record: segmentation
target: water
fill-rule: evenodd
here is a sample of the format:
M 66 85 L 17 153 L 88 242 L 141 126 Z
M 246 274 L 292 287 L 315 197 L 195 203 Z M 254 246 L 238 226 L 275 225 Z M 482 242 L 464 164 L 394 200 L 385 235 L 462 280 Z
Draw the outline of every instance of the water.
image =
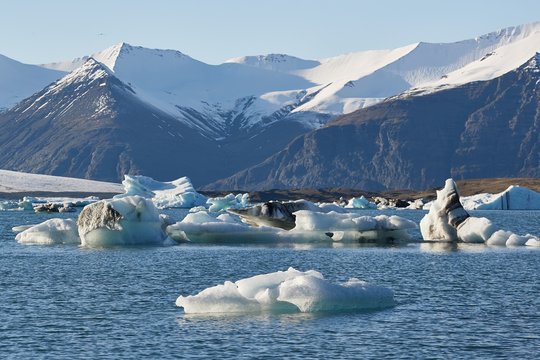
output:
M 89 358 L 141 359 L 192 358 L 216 359 L 227 358 L 326 359 L 399 358 L 536 359 L 540 357 L 540 250 L 533 248 L 495 248 L 478 245 L 447 247 L 442 245 L 416 244 L 387 247 L 188 246 L 91 250 L 73 246 L 24 246 L 15 242 L 11 226 L 40 222 L 51 216 L 26 213 L 0 212 L 0 357 L 5 359 L 40 358 L 60 359 Z M 290 265 L 300 270 L 316 269 L 335 283 L 355 277 L 394 289 L 398 303 L 396 307 L 376 312 L 311 314 L 258 314 L 227 316 L 188 316 L 173 304 L 179 295 L 194 294 L 209 286 L 258 274 L 287 269 Z M 490 218 L 500 227 L 520 233 L 540 234 L 540 212 L 484 212 L 479 214 Z M 417 221 L 424 215 L 422 211 L 406 211 L 399 214 Z

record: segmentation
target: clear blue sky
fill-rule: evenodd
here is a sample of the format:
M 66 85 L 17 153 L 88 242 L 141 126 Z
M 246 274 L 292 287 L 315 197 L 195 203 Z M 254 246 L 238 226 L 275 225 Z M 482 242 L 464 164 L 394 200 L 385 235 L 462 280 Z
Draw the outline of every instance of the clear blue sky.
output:
M 146 0 L 3 0 L 0 4 L 0 53 L 25 63 L 41 63 L 69 59 L 96 52 L 121 41 L 152 48 L 167 48 L 179 50 L 199 60 L 215 64 L 232 57 L 271 53 L 285 53 L 305 58 L 317 59 L 360 50 L 392 48 L 420 41 L 433 42 L 450 42 L 470 38 L 506 27 L 540 20 L 540 0 L 454 0 L 448 1 L 426 0 L 334 0 L 330 1 L 316 0 Z

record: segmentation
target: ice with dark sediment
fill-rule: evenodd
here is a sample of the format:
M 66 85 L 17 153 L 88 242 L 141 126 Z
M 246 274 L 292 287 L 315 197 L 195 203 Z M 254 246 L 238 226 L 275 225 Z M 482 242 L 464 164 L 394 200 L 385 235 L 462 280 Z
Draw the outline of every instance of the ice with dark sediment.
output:
M 432 204 L 430 208 L 429 213 L 424 216 L 420 223 L 421 234 L 424 240 L 429 241 L 459 241 L 471 243 L 484 243 L 488 245 L 515 246 L 525 245 L 532 246 L 538 246 L 538 237 L 528 234 L 524 236 L 520 236 L 508 231 L 498 229 L 489 219 L 470 216 L 468 212 L 464 209 L 460 201 L 459 193 L 455 182 L 451 179 L 447 179 L 444 188 L 437 191 L 437 198 Z

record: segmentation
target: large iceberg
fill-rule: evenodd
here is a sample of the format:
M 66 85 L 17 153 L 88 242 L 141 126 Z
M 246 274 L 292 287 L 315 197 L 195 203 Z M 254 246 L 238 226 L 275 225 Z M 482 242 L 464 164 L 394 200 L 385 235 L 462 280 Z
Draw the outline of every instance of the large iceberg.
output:
M 188 177 L 184 177 L 168 182 L 160 182 L 148 177 L 140 175 L 133 176 L 131 175 L 125 175 L 122 184 L 125 190 L 125 194 L 116 195 L 115 198 L 121 198 L 127 196 L 132 196 L 136 195 L 151 199 L 157 208 L 190 208 L 206 204 L 207 198 L 196 191 Z
M 409 220 L 396 216 L 379 215 L 374 217 L 370 216 L 361 216 L 357 213 L 338 213 L 334 212 L 324 213 L 313 211 L 301 210 L 293 213 L 294 219 L 294 228 L 290 230 L 285 230 L 279 227 L 264 225 L 253 226 L 240 220 L 237 216 L 222 214 L 216 217 L 204 211 L 190 213 L 181 221 L 167 227 L 167 235 L 177 241 L 184 241 L 213 243 L 234 242 L 243 243 L 266 242 L 308 243 L 321 242 L 368 242 L 402 240 L 406 240 L 410 238 L 407 230 L 417 228 L 416 224 Z
M 468 210 L 540 210 L 540 193 L 524 187 L 516 186 L 511 186 L 503 192 L 496 194 L 490 194 L 486 193 L 460 198 L 464 208 Z
M 24 230 L 16 235 L 16 239 L 19 243 L 26 244 L 55 245 L 53 244 L 80 244 L 80 239 L 78 234 L 76 221 L 72 219 L 67 219 L 53 218 L 34 226 L 26 227 L 17 227 L 12 230 L 16 231 L 23 228 L 26 228 Z
M 78 229 L 82 246 L 95 247 L 103 247 L 129 245 L 162 245 L 166 237 L 162 227 L 163 221 L 151 200 L 138 196 L 125 196 L 125 197 L 109 200 L 102 200 L 84 207 L 77 220 Z
M 196 313 L 202 314 L 215 313 L 249 313 L 266 311 L 273 312 L 311 312 L 334 311 L 370 310 L 391 307 L 395 305 L 393 290 L 388 288 L 369 284 L 363 281 L 353 278 L 342 284 L 334 284 L 324 279 L 323 275 L 313 270 L 303 272 L 290 268 L 286 271 L 281 271 L 252 277 L 233 282 L 228 281 L 223 284 L 208 288 L 193 296 L 179 296 L 176 301 L 176 305 L 183 308 L 185 313 L 189 314 Z
M 495 225 L 487 218 L 471 217 L 461 204 L 457 187 L 455 183 L 452 179 L 447 179 L 444 188 L 437 191 L 437 199 L 432 203 L 428 213 L 423 218 L 420 223 L 421 234 L 424 240 L 429 241 L 459 241 L 471 243 L 485 243 L 489 245 L 501 245 L 512 246 L 525 245 L 536 246 L 536 237 L 531 235 L 519 236 L 511 232 L 497 229 Z

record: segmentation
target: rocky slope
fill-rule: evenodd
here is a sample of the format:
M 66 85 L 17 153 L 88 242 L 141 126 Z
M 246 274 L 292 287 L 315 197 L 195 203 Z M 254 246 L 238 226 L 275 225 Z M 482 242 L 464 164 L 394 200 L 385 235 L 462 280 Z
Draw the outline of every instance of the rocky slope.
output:
M 540 55 L 536 55 L 517 69 L 492 80 L 475 82 L 420 96 L 410 96 L 391 99 L 379 104 L 341 117 L 329 123 L 324 127 L 297 138 L 284 149 L 260 164 L 210 185 L 207 189 L 221 189 L 323 188 L 339 186 L 369 190 L 398 189 L 421 189 L 439 186 L 448 176 L 458 179 L 496 177 L 540 177 Z

